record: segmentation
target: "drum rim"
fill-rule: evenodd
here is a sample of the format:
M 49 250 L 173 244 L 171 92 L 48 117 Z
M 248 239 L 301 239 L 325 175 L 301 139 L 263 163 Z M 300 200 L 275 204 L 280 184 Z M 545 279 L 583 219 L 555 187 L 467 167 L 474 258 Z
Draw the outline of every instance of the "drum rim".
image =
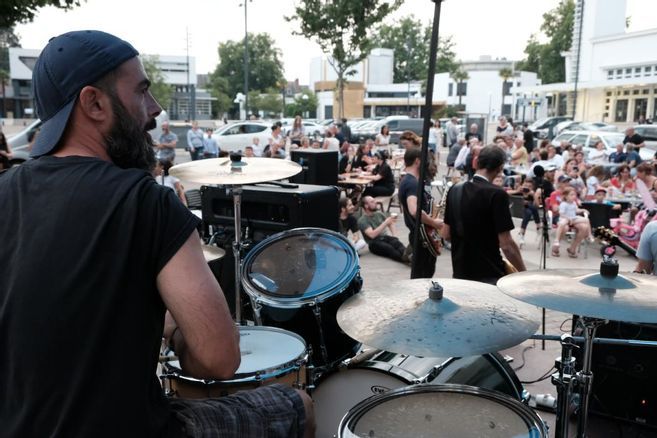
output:
M 320 304 L 336 294 L 340 294 L 349 287 L 355 277 L 359 275 L 360 270 L 358 253 L 346 237 L 339 233 L 331 230 L 315 227 L 301 227 L 280 232 L 270 236 L 256 245 L 244 258 L 241 279 L 241 283 L 246 293 L 257 302 L 279 308 L 295 309 L 304 306 Z M 340 274 L 339 278 L 329 285 L 315 292 L 310 296 L 306 297 L 302 296 L 288 297 L 269 294 L 253 283 L 249 277 L 249 268 L 257 256 L 261 254 L 263 249 L 280 240 L 284 237 L 292 237 L 302 235 L 319 234 L 332 236 L 341 242 L 343 247 L 354 262 L 352 268 L 346 270 Z
M 495 401 L 510 409 L 517 414 L 525 421 L 527 425 L 542 433 L 542 437 L 547 437 L 547 429 L 545 424 L 534 410 L 523 404 L 519 401 L 505 394 L 500 392 L 472 386 L 456 384 L 419 384 L 391 390 L 382 394 L 372 396 L 358 403 L 345 414 L 341 420 L 338 429 L 338 438 L 347 438 L 356 437 L 351 428 L 355 422 L 361 419 L 364 414 L 374 407 L 390 399 L 396 398 L 412 394 L 430 392 L 443 392 L 465 394 L 478 396 Z
M 268 380 L 269 378 L 285 376 L 296 370 L 300 370 L 302 366 L 308 362 L 308 346 L 304 339 L 296 333 L 276 327 L 266 326 L 238 326 L 239 331 L 260 331 L 277 332 L 295 338 L 301 342 L 304 348 L 300 355 L 293 359 L 276 366 L 259 370 L 255 373 L 235 373 L 232 379 L 227 380 L 205 379 L 197 378 L 183 374 L 182 369 L 173 366 L 168 363 L 163 363 L 163 378 L 173 378 L 194 384 L 224 386 L 228 387 L 240 383 L 244 383 Z

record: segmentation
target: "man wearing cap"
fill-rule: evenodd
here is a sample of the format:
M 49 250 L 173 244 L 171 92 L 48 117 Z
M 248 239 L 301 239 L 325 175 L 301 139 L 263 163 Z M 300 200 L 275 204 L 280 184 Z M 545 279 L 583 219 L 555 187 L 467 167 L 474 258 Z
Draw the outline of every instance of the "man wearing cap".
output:
M 520 251 L 510 234 L 514 227 L 509 207 L 509 195 L 501 188 L 492 184 L 493 179 L 502 172 L 506 157 L 505 151 L 497 145 L 488 145 L 481 150 L 477 163 L 477 170 L 472 180 L 452 187 L 448 193 L 445 214 L 445 224 L 442 231 L 444 238 L 452 243 L 451 251 L 452 257 L 453 277 L 493 284 L 507 272 L 500 252 L 500 248 L 512 265 L 519 271 L 526 270 Z
M 6 360 L 0 361 L 0 422 L 3 436 L 202 436 L 302 436 L 313 423 L 309 398 L 295 390 L 278 385 L 223 398 L 199 401 L 165 398 L 156 374 L 162 337 L 177 352 L 184 373 L 202 378 L 228 379 L 240 364 L 239 336 L 219 285 L 204 260 L 196 228 L 199 221 L 179 202 L 174 192 L 156 183 L 149 173 L 156 163 L 149 131 L 161 109 L 149 91 L 150 84 L 136 50 L 129 43 L 101 31 L 75 31 L 50 39 L 33 68 L 33 85 L 37 112 L 44 124 L 30 152 L 35 159 L 0 175 L 0 197 L 5 223 L 17 225 L 0 228 L 0 304 L 0 342 Z

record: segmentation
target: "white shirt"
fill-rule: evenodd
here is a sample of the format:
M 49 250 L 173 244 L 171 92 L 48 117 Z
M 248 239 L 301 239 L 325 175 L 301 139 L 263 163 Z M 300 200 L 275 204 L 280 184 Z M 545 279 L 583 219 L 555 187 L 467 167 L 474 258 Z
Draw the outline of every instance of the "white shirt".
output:
M 592 164 L 596 165 L 597 164 L 603 164 L 608 162 L 608 155 L 606 150 L 604 149 L 601 150 L 595 149 L 591 151 L 590 151 L 588 155 L 587 161 Z
M 470 147 L 468 146 L 463 146 L 460 150 L 458 155 L 455 161 L 454 166 L 456 168 L 465 165 L 466 159 L 470 151 Z

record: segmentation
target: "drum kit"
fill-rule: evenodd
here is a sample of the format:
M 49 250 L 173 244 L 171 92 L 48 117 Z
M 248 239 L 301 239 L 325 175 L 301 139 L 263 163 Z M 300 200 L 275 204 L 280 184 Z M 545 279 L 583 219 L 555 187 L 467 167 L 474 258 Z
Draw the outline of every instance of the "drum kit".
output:
M 518 344 L 529 338 L 539 339 L 540 307 L 582 316 L 585 327 L 582 370 L 575 371 L 575 336 L 563 335 L 560 339 L 563 352 L 552 380 L 558 392 L 556 437 L 567 438 L 572 396 L 579 393 L 578 437 L 586 436 L 588 406 L 592 388 L 591 355 L 596 329 L 610 319 L 636 322 L 657 322 L 657 281 L 651 276 L 618 273 L 618 264 L 606 256 L 599 271 L 553 270 L 516 273 L 502 278 L 496 286 L 458 279 L 416 279 L 393 282 L 384 290 L 362 290 L 358 255 L 344 235 L 320 228 L 298 228 L 275 234 L 257 244 L 242 258 L 240 203 L 241 185 L 287 178 L 302 170 L 296 163 L 271 159 L 233 157 L 229 159 L 210 159 L 172 167 L 171 174 L 184 180 L 225 186 L 234 196 L 235 220 L 236 319 L 240 330 L 241 365 L 231 381 L 199 379 L 186 375 L 175 358 L 163 360 L 163 385 L 166 395 L 195 398 L 215 397 L 279 382 L 309 392 L 314 401 L 318 437 L 401 437 L 548 437 L 547 424 L 526 404 L 530 398 L 506 360 L 496 352 Z M 242 288 L 250 298 L 254 325 L 246 325 L 240 320 L 240 292 Z

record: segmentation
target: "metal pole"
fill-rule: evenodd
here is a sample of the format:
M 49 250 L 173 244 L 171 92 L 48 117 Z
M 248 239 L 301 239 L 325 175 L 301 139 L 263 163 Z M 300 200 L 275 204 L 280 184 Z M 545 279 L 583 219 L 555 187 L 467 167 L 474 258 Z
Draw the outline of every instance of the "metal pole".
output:
M 244 94 L 245 98 L 244 103 L 245 115 L 245 119 L 248 120 L 249 119 L 248 110 L 248 68 L 249 63 L 248 56 L 248 42 L 247 19 L 247 12 L 248 0 L 244 0 L 244 20 L 245 26 L 244 49 Z
M 576 62 L 574 90 L 573 112 L 572 116 L 574 121 L 576 118 L 576 110 L 578 91 L 579 68 L 580 60 L 581 41 L 583 22 L 584 0 L 579 0 L 581 3 L 579 22 L 579 29 L 578 36 L 577 53 Z
M 432 0 L 435 5 L 432 33 L 430 45 L 430 56 L 426 91 L 425 106 L 421 152 L 421 156 L 417 194 L 417 202 L 415 220 L 413 246 L 413 256 L 411 274 L 411 278 L 416 278 L 420 275 L 419 271 L 418 258 L 420 239 L 420 232 L 419 228 L 421 223 L 422 211 L 424 196 L 425 177 L 428 158 L 428 140 L 432 111 L 432 104 L 434 80 L 434 76 L 436 64 L 436 55 L 438 47 L 438 42 L 440 14 L 442 0 Z
M 193 117 L 191 113 L 191 86 L 190 77 L 189 54 L 189 34 L 188 27 L 186 27 L 186 65 L 187 87 L 187 94 L 188 102 L 187 113 L 187 117 L 189 121 L 193 120 Z

